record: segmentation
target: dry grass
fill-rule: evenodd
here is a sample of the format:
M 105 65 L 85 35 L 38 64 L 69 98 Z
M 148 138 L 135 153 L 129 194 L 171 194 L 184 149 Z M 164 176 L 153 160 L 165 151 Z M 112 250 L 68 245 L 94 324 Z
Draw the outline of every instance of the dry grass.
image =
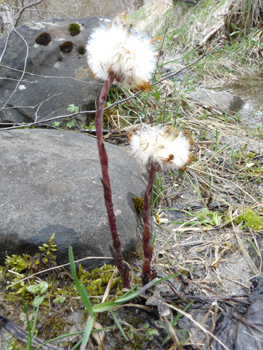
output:
M 262 24 L 263 16 L 263 5 L 261 0 L 237 0 L 231 2 L 229 6 L 227 14 L 224 21 L 226 33 L 228 36 L 234 32 L 235 32 L 237 28 L 242 30 L 244 33 L 244 35 L 247 35 L 249 31 L 253 28 L 257 27 Z
M 217 318 L 230 303 L 237 313 L 241 304 L 247 302 L 246 298 L 231 299 L 233 295 L 246 295 L 249 291 L 249 278 L 262 272 L 262 257 L 252 253 L 262 249 L 257 240 L 263 233 L 262 227 L 257 230 L 235 220 L 249 207 L 263 221 L 262 201 L 263 193 L 262 178 L 263 172 L 262 165 L 263 141 L 262 132 L 254 135 L 248 133 L 248 128 L 245 122 L 240 121 L 235 113 L 221 114 L 193 99 L 187 94 L 187 87 L 182 83 L 179 87 L 168 79 L 157 84 L 158 99 L 154 98 L 156 91 L 154 87 L 151 93 L 137 95 L 131 100 L 124 102 L 121 107 L 117 107 L 118 113 L 112 114 L 112 118 L 117 115 L 122 122 L 107 137 L 114 141 L 114 137 L 121 139 L 121 135 L 125 135 L 133 129 L 140 127 L 140 123 L 158 124 L 162 123 L 175 125 L 180 128 L 190 130 L 194 136 L 195 142 L 193 149 L 195 159 L 184 174 L 163 174 L 157 179 L 156 192 L 158 200 L 154 210 L 154 222 L 151 234 L 156 235 L 153 262 L 153 267 L 160 277 L 178 271 L 181 275 L 179 279 L 173 279 L 173 287 L 161 285 L 160 300 L 169 304 L 169 310 L 173 309 L 170 303 L 181 300 L 195 300 L 195 305 L 205 304 L 204 309 L 187 311 L 184 316 L 189 319 L 187 336 L 180 345 L 183 350 L 185 346 L 191 346 L 197 349 L 206 348 L 213 339 Z M 177 333 L 182 328 L 178 325 L 169 330 L 175 347 L 179 349 Z M 122 90 L 122 97 L 128 97 L 133 93 Z M 133 124 L 136 119 L 136 124 L 123 128 L 124 125 Z M 136 267 L 142 267 L 139 260 Z M 205 75 L 207 82 L 212 80 Z M 162 316 L 162 307 L 158 306 Z M 182 309 L 182 304 L 175 310 Z M 208 326 L 212 321 L 213 327 Z M 163 319 L 168 329 L 167 322 Z
M 34 21 L 52 18 L 64 18 L 68 19 L 73 18 L 83 18 L 96 15 L 109 16 L 114 16 L 118 13 L 122 13 L 137 10 L 143 4 L 143 0 L 134 0 L 130 1 L 126 0 L 102 0 L 98 1 L 94 0 L 81 0 L 73 2 L 69 0 L 44 0 L 42 3 L 36 6 L 30 7 L 24 11 L 18 24 L 21 24 L 27 21 L 34 20 Z M 11 9 L 14 17 L 24 6 L 34 2 L 34 1 L 29 0 L 5 0 L 5 4 Z

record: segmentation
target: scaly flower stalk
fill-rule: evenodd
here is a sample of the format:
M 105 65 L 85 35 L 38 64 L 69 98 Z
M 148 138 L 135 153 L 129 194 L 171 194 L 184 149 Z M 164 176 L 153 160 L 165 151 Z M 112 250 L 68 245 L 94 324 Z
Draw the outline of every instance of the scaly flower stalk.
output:
M 93 32 L 89 41 L 86 47 L 88 62 L 93 75 L 97 78 L 105 80 L 97 105 L 97 110 L 95 124 L 97 136 L 97 141 L 102 171 L 102 182 L 104 190 L 104 196 L 112 238 L 113 244 L 113 249 L 110 244 L 110 249 L 123 281 L 124 287 L 129 288 L 129 272 L 123 261 L 121 247 L 121 243 L 117 231 L 115 214 L 114 214 L 108 168 L 108 159 L 103 141 L 102 127 L 103 111 L 107 95 L 112 84 L 119 84 L 127 88 L 147 89 L 150 88 L 149 80 L 155 67 L 155 60 L 157 55 L 154 51 L 150 41 L 145 39 L 141 36 L 135 35 L 131 35 L 128 31 L 127 26 L 123 26 L 118 16 L 108 28 L 98 28 Z
M 148 183 L 144 198 L 143 213 L 144 230 L 143 237 L 143 248 L 144 252 L 143 273 L 142 280 L 144 285 L 148 283 L 150 281 L 151 271 L 150 264 L 152 257 L 153 250 L 153 246 L 151 242 L 151 235 L 149 226 L 149 222 L 151 202 L 152 191 L 155 173 L 158 167 L 158 163 L 152 162 L 150 168 L 149 180 Z
M 105 204 L 107 211 L 110 229 L 112 237 L 114 251 L 110 246 L 110 249 L 119 271 L 125 288 L 130 288 L 129 277 L 129 272 L 123 262 L 121 247 L 121 243 L 117 232 L 116 219 L 113 208 L 113 206 L 109 174 L 108 169 L 108 159 L 103 140 L 102 125 L 103 115 L 103 111 L 109 89 L 114 79 L 114 75 L 109 74 L 104 84 L 99 98 L 97 104 L 97 110 L 95 122 L 98 149 L 102 172 L 102 182 L 104 190 L 104 196 Z
M 186 132 L 185 134 L 175 128 L 170 126 L 160 127 L 149 127 L 145 127 L 136 134 L 132 136 L 130 144 L 133 155 L 141 161 L 146 166 L 150 167 L 150 171 L 148 185 L 145 194 L 143 210 L 143 219 L 144 223 L 143 242 L 144 255 L 143 270 L 143 283 L 146 284 L 149 282 L 151 275 L 151 269 L 150 264 L 153 251 L 153 247 L 151 243 L 151 236 L 149 227 L 150 205 L 154 176 L 156 171 L 172 169 L 172 168 L 181 169 L 183 168 L 185 164 L 191 160 L 190 147 L 193 143 L 191 134 Z

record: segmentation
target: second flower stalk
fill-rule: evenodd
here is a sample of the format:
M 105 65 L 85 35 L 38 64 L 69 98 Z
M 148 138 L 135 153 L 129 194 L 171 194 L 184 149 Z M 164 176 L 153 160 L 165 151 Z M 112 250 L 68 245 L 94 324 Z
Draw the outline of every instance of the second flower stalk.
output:
M 144 89 L 150 89 L 149 81 L 155 68 L 157 53 L 154 49 L 152 42 L 137 34 L 133 35 L 128 32 L 127 25 L 123 26 L 118 16 L 109 27 L 95 29 L 87 45 L 88 62 L 94 76 L 105 81 L 98 100 L 95 124 L 97 137 L 97 142 L 102 172 L 102 182 L 104 190 L 104 197 L 113 244 L 110 249 L 122 279 L 124 287 L 130 288 L 129 271 L 123 260 L 121 244 L 117 230 L 115 214 L 114 214 L 108 166 L 108 159 L 103 140 L 102 127 L 104 107 L 109 89 L 113 83 L 129 88 Z M 145 195 L 143 209 L 143 219 L 144 225 L 143 242 L 144 257 L 142 283 L 147 284 L 151 277 L 151 262 L 153 250 L 149 223 L 153 182 L 156 171 L 182 167 L 192 158 L 189 151 L 192 141 L 190 136 L 186 136 L 175 128 L 167 126 L 161 128 L 147 126 L 131 137 L 131 149 L 134 156 L 150 169 L 149 180 Z

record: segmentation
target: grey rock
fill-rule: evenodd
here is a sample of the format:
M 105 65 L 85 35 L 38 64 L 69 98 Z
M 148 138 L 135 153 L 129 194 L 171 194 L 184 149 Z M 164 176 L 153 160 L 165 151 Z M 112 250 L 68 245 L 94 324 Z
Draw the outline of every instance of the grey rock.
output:
M 38 246 L 47 243 L 54 232 L 57 246 L 57 263 L 68 263 L 68 247 L 72 245 L 75 259 L 87 257 L 110 257 L 109 246 L 111 242 L 111 236 L 104 202 L 103 189 L 101 182 L 101 173 L 96 142 L 94 138 L 79 133 L 36 129 L 32 130 L 25 129 L 21 130 L 0 131 L 0 194 L 0 264 L 3 264 L 6 255 L 25 253 L 31 254 L 38 251 Z M 108 155 L 114 208 L 124 256 L 128 261 L 134 250 L 135 246 L 141 239 L 142 228 L 140 220 L 135 212 L 132 200 L 132 196 L 143 196 L 146 186 L 143 180 L 144 176 L 137 161 L 122 149 L 114 145 L 106 144 L 106 148 Z M 83 264 L 88 268 L 93 268 L 104 262 L 92 259 Z
M 231 112 L 239 110 L 242 106 L 242 100 L 239 96 L 233 95 L 228 92 L 224 91 L 218 92 L 212 90 L 204 89 L 203 88 L 196 91 L 190 92 L 188 93 L 191 97 L 205 105 L 211 107 L 216 110 L 222 113 L 229 112 Z
M 11 31 L 9 36 L 5 35 L 0 38 L 0 56 L 4 54 L 0 66 L 0 123 L 11 123 L 32 122 L 36 120 L 44 120 L 51 117 L 69 114 L 67 108 L 70 103 L 79 106 L 81 111 L 90 111 L 95 109 L 95 102 L 101 89 L 102 83 L 94 79 L 88 69 L 86 53 L 80 53 L 79 47 L 85 48 L 88 37 L 95 27 L 110 23 L 109 18 L 98 16 L 81 19 L 52 19 L 39 22 L 29 22 L 17 27 L 15 31 Z M 72 23 L 79 23 L 81 31 L 78 35 L 71 36 L 67 26 Z M 60 45 L 70 40 L 74 44 L 71 52 L 61 52 Z M 51 42 L 43 40 L 38 45 L 35 40 L 41 33 L 49 33 Z M 78 116 L 83 121 L 90 121 L 91 115 L 85 113 Z

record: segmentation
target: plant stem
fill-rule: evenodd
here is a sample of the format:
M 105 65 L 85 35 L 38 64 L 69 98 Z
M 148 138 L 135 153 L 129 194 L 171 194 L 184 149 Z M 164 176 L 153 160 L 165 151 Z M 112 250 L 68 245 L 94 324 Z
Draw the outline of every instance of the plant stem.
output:
M 143 275 L 142 280 L 144 285 L 148 283 L 150 281 L 151 273 L 150 263 L 152 258 L 153 246 L 151 242 L 151 236 L 149 226 L 149 221 L 151 201 L 152 189 L 154 180 L 154 176 L 158 166 L 155 162 L 151 163 L 149 179 L 147 187 L 144 198 L 143 215 L 144 226 L 143 239 L 144 260 L 143 265 Z
M 103 111 L 107 95 L 109 91 L 110 87 L 114 80 L 114 76 L 111 74 L 109 74 L 105 82 L 101 91 L 100 96 L 97 103 L 97 109 L 95 123 L 98 149 L 102 172 L 102 182 L 104 190 L 104 194 L 105 204 L 107 211 L 110 229 L 112 237 L 113 245 L 114 250 L 110 248 L 110 249 L 119 271 L 125 288 L 130 288 L 129 277 L 129 272 L 126 266 L 123 261 L 122 253 L 121 248 L 121 243 L 117 232 L 116 219 L 113 208 L 112 198 L 111 191 L 109 174 L 108 169 L 108 159 L 106 151 L 103 140 L 102 126 L 103 116 Z

